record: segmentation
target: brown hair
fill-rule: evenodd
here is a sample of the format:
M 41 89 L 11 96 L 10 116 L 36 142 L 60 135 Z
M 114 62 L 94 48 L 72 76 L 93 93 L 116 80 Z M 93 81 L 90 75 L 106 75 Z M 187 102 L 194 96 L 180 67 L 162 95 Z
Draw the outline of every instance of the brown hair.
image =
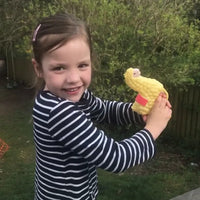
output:
M 63 13 L 65 14 L 57 14 L 43 19 L 37 26 L 33 35 L 32 45 L 33 47 L 33 52 L 35 60 L 40 64 L 41 64 L 41 60 L 44 54 L 49 51 L 54 50 L 65 44 L 68 41 L 76 37 L 81 37 L 85 39 L 85 41 L 88 43 L 90 50 L 91 55 L 92 53 L 91 39 L 88 27 L 86 26 L 84 22 L 71 15 L 67 13 Z
M 45 53 L 52 51 L 60 47 L 70 40 L 77 37 L 82 37 L 87 43 L 90 49 L 90 55 L 92 60 L 92 51 L 91 38 L 89 30 L 85 23 L 74 16 L 67 13 L 62 13 L 64 14 L 57 14 L 43 19 L 37 26 L 33 34 L 32 42 L 34 58 L 41 68 L 41 62 L 43 57 Z M 42 80 L 38 80 L 37 83 L 39 85 L 37 89 L 42 89 L 44 86 L 44 81 Z

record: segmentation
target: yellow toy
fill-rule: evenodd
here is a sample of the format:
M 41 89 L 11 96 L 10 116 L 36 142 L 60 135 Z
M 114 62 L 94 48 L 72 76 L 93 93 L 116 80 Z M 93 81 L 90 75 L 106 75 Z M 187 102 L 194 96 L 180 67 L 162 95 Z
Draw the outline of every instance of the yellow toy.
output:
M 167 95 L 166 96 L 167 100 L 169 96 L 168 93 L 160 82 L 154 79 L 144 77 L 139 74 L 141 74 L 139 69 L 135 68 L 128 68 L 124 75 L 126 84 L 133 90 L 138 92 L 138 94 L 135 99 L 135 101 L 132 106 L 132 110 L 133 110 L 140 114 L 145 115 L 149 113 L 156 99 L 162 91 L 163 92 Z

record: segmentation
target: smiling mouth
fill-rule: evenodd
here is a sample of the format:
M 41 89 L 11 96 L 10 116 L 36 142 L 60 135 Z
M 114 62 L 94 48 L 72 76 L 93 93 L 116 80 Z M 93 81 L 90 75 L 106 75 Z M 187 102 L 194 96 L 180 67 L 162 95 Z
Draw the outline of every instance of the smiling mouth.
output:
M 70 93 L 74 93 L 78 91 L 80 91 L 78 90 L 82 87 L 75 87 L 77 88 L 72 88 L 64 89 L 65 92 Z

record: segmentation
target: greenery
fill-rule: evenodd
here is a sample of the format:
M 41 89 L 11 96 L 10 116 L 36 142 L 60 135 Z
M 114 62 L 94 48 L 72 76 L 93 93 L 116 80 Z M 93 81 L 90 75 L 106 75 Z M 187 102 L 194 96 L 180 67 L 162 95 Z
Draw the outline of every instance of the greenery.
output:
M 171 139 L 161 138 L 157 141 L 158 149 L 156 157 L 148 162 L 130 169 L 123 173 L 117 174 L 108 173 L 102 170 L 98 170 L 99 178 L 99 200 L 108 200 L 119 199 L 128 200 L 132 199 L 139 200 L 143 199 L 154 200 L 168 200 L 171 198 L 199 187 L 200 177 L 199 167 L 191 166 L 190 162 L 199 163 L 199 155 L 197 160 L 191 146 L 190 148 L 189 148 L 180 144 L 173 144 Z M 34 191 L 34 174 L 35 158 L 31 118 L 33 94 L 33 91 L 21 88 L 9 90 L 4 88 L 5 84 L 1 83 L 0 86 L 0 116 L 1 120 L 0 127 L 0 138 L 4 140 L 11 147 L 0 160 L 0 189 L 1 199 L 10 200 L 22 200 L 33 199 Z M 116 129 L 110 129 L 112 136 L 118 140 L 130 134 L 130 129 L 125 129 L 121 127 L 116 133 Z M 125 134 L 119 134 L 123 129 Z
M 67 11 L 76 15 L 87 22 L 91 31 L 96 59 L 94 70 L 94 78 L 92 87 L 98 95 L 108 98 L 113 98 L 117 100 L 129 100 L 127 93 L 128 89 L 125 85 L 123 79 L 123 74 L 128 67 L 135 66 L 140 66 L 143 75 L 153 77 L 159 80 L 169 87 L 178 87 L 181 89 L 190 85 L 200 85 L 200 73 L 199 69 L 200 59 L 200 36 L 199 27 L 200 5 L 198 2 L 191 0 L 184 1 L 180 0 L 171 0 L 167 1 L 163 0 L 104 0 L 100 1 L 94 0 L 52 0 L 48 1 L 44 0 L 7 0 L 9 1 L 0 0 L 0 50 L 4 56 L 8 57 L 13 50 L 15 56 L 26 56 L 29 60 L 31 56 L 31 45 L 30 47 L 31 36 L 40 18 L 59 12 Z M 105 88 L 111 88 L 105 92 Z

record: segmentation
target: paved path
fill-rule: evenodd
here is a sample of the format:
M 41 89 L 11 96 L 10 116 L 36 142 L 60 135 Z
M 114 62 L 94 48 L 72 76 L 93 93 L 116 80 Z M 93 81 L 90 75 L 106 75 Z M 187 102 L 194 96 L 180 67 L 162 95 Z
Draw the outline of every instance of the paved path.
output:
M 198 188 L 196 189 L 191 191 L 183 194 L 183 195 L 178 196 L 172 199 L 169 200 L 200 200 L 200 188 Z

